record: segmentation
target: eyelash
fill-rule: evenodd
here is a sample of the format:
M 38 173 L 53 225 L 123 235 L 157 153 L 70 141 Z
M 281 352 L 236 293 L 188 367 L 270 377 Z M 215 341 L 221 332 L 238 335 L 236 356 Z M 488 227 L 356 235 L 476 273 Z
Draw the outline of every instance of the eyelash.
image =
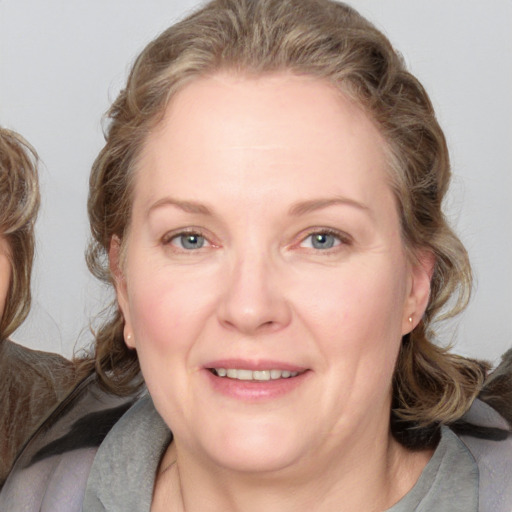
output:
M 313 228 L 307 232 L 306 236 L 300 239 L 299 246 L 303 244 L 305 241 L 314 236 L 322 235 L 331 236 L 335 238 L 337 242 L 333 247 L 329 247 L 325 249 L 319 249 L 312 247 L 305 248 L 318 252 L 329 253 L 335 251 L 337 247 L 344 246 L 348 246 L 352 245 L 352 238 L 345 233 L 338 231 L 334 229 L 326 228 Z
M 165 246 L 172 246 L 176 248 L 176 250 L 184 252 L 194 252 L 203 248 L 203 246 L 196 249 L 188 249 L 174 245 L 173 241 L 183 237 L 192 236 L 203 238 L 209 247 L 214 245 L 201 230 L 192 228 L 184 230 L 178 232 L 174 232 L 166 233 L 162 238 L 162 244 Z

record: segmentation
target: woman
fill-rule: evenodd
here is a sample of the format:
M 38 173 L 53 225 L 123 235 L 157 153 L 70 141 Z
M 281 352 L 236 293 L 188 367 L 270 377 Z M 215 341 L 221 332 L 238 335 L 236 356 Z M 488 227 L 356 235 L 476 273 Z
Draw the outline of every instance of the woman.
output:
M 48 488 L 82 490 L 72 510 L 170 510 L 183 511 L 253 510 L 506 511 L 511 506 L 507 472 L 490 483 L 491 470 L 510 468 L 509 424 L 495 411 L 476 399 L 486 376 L 486 365 L 453 355 L 435 345 L 432 325 L 439 315 L 452 316 L 464 308 L 470 294 L 471 274 L 466 252 L 443 218 L 441 204 L 449 183 L 449 161 L 445 140 L 427 95 L 382 34 L 349 7 L 326 0 L 216 0 L 169 29 L 147 46 L 135 63 L 126 86 L 112 106 L 105 145 L 94 165 L 90 181 L 89 211 L 93 240 L 87 259 L 94 274 L 114 286 L 118 298 L 112 316 L 98 333 L 94 365 L 104 388 L 119 394 L 134 392 L 143 378 L 150 395 L 137 402 L 85 456 L 58 448 L 73 441 L 72 430 L 53 443 L 52 460 L 62 454 L 81 471 L 80 486 L 50 478 Z M 8 484 L 0 504 L 20 507 L 23 476 L 45 473 L 45 456 L 29 450 Z M 56 490 L 41 494 L 53 497 L 51 510 L 59 510 Z
M 16 455 L 33 431 L 72 387 L 74 376 L 73 366 L 61 356 L 28 349 L 7 339 L 24 320 L 30 308 L 30 280 L 34 250 L 34 226 L 39 204 L 39 195 L 36 165 L 37 157 L 34 151 L 22 137 L 10 130 L 0 128 L 0 237 L 0 452 L 0 488 Z

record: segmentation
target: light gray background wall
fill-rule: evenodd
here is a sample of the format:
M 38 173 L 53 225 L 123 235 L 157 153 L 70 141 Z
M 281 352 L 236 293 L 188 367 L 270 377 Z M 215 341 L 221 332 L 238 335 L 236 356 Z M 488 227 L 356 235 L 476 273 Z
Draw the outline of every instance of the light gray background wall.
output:
M 191 0 L 0 0 L 0 123 L 24 134 L 37 149 L 43 162 L 41 177 L 43 205 L 38 224 L 38 241 L 34 285 L 34 307 L 29 319 L 13 338 L 31 347 L 71 355 L 74 349 L 89 344 L 88 322 L 107 300 L 105 293 L 88 275 L 82 254 L 87 240 L 86 198 L 89 167 L 102 144 L 100 118 L 122 85 L 131 61 L 148 41 L 198 3 Z M 476 277 L 476 292 L 465 316 L 442 329 L 442 341 L 457 341 L 456 352 L 496 360 L 512 343 L 512 0 L 428 0 L 353 0 L 353 5 L 385 31 L 430 93 L 451 147 L 455 178 L 449 201 L 449 213 L 471 255 Z

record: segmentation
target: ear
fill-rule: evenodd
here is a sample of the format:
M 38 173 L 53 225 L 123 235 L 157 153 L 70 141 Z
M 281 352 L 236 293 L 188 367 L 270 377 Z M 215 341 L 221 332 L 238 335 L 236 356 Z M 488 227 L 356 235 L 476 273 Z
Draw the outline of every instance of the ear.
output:
M 109 267 L 114 281 L 114 285 L 119 308 L 124 319 L 124 337 L 126 345 L 130 348 L 134 349 L 133 336 L 130 334 L 133 332 L 130 320 L 127 284 L 121 259 L 121 242 L 118 236 L 113 235 L 110 242 L 109 251 Z
M 431 281 L 435 265 L 435 257 L 431 250 L 425 249 L 415 252 L 415 259 L 411 264 L 410 280 L 408 294 L 404 308 L 404 312 L 402 322 L 402 335 L 409 333 L 419 324 L 427 307 L 430 295 Z

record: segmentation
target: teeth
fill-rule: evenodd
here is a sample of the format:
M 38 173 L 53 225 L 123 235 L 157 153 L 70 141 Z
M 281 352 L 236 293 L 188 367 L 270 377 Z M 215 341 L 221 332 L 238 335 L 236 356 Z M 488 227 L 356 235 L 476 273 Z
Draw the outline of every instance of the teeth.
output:
M 249 370 L 242 370 L 238 369 L 240 370 L 235 370 L 236 372 L 236 378 L 240 380 L 253 380 L 253 372 Z
M 262 370 L 260 371 L 256 371 L 252 372 L 253 374 L 253 379 L 256 380 L 262 381 L 266 381 L 270 380 L 270 371 L 268 370 Z
M 297 376 L 299 372 L 294 372 L 286 370 L 273 369 L 269 370 L 261 370 L 253 371 L 245 369 L 236 369 L 214 368 L 215 374 L 220 377 L 225 377 L 238 380 L 251 381 L 264 381 L 275 380 L 283 378 L 288 378 Z

